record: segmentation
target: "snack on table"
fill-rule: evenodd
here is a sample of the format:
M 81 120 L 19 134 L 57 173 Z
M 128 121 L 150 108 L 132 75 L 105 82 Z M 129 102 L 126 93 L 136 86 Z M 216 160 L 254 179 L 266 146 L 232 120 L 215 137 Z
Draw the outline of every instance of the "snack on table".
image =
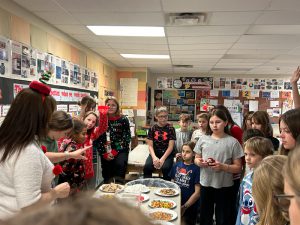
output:
M 115 192 L 123 189 L 123 186 L 122 186 L 118 184 L 112 183 L 108 184 L 105 184 L 101 186 L 100 190 L 104 192 L 106 192 L 115 193 Z
M 176 191 L 174 189 L 170 188 L 163 188 L 165 189 L 161 189 L 159 192 L 164 195 L 170 195 L 171 196 L 176 194 Z
M 169 209 L 174 207 L 175 206 L 174 202 L 173 202 L 166 200 L 152 200 L 150 204 L 150 207 L 155 208 L 167 208 Z
M 161 220 L 170 221 L 172 218 L 172 214 L 170 213 L 162 212 L 159 211 L 155 212 L 149 213 L 150 218 L 156 220 Z
M 125 187 L 124 191 L 127 192 L 136 193 L 143 192 L 141 193 L 146 193 L 150 191 L 149 187 L 145 186 L 147 185 L 139 184 L 133 184 L 135 185 L 130 185 Z

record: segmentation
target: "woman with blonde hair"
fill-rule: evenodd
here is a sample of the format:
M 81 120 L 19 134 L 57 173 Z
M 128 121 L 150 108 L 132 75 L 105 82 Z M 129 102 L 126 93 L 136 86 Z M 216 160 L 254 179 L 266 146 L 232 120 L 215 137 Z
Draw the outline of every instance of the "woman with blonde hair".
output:
M 259 166 L 255 169 L 253 179 L 253 185 L 252 187 L 253 195 L 257 209 L 260 219 L 257 225 L 284 225 L 288 223 L 286 214 L 282 213 L 281 206 L 276 196 L 277 196 L 283 193 L 284 185 L 284 180 L 282 174 L 282 170 L 284 165 L 287 160 L 287 156 L 277 155 L 273 155 L 267 157 L 263 159 Z
M 289 213 L 290 224 L 295 225 L 299 224 L 300 218 L 300 175 L 299 177 L 300 169 L 300 147 L 298 147 L 292 151 L 289 155 L 286 163 L 283 170 L 284 182 L 284 194 L 278 196 L 279 201 L 283 207 L 282 210 Z

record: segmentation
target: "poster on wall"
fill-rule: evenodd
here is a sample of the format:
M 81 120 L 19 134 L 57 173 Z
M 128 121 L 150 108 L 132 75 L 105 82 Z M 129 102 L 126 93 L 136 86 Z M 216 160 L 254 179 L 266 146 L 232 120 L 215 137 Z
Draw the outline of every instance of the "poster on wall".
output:
M 55 66 L 56 66 L 55 71 L 55 84 L 60 85 L 61 83 L 61 75 L 62 73 L 61 60 L 59 57 L 56 57 L 55 60 L 56 61 Z
M 91 86 L 93 90 L 97 90 L 98 88 L 98 80 L 96 72 L 91 72 Z
M 137 106 L 138 100 L 138 79 L 136 78 L 121 78 L 120 81 L 120 87 L 121 101 L 121 105 L 124 106 Z
M 65 60 L 61 60 L 61 83 L 64 84 L 69 84 L 70 68 L 70 64 L 69 62 Z
M 157 88 L 160 89 L 172 88 L 172 77 L 161 77 L 157 78 Z
M 21 77 L 24 78 L 29 78 L 30 76 L 30 68 L 31 54 L 30 47 L 23 44 L 22 45 L 21 63 Z
M 56 64 L 56 57 L 52 56 L 54 55 L 49 54 L 45 54 L 44 62 L 45 62 L 44 72 L 49 71 L 51 72 L 52 76 L 50 78 L 49 83 L 53 83 L 54 85 L 55 81 L 55 76 L 52 74 L 55 74 L 56 67 L 55 62 Z
M 37 50 L 32 48 L 30 48 L 30 79 L 33 80 L 37 79 Z
M 175 81 L 174 79 L 174 86 L 174 87 L 178 89 L 213 89 L 213 78 L 211 77 L 179 77 L 181 78 Z M 180 85 L 181 83 L 181 87 Z M 176 83 L 176 86 L 175 84 Z
M 91 87 L 90 86 L 90 71 L 86 68 L 82 68 L 82 87 L 87 88 Z
M 39 51 L 37 53 L 37 76 L 40 77 L 42 77 L 40 76 L 44 73 L 45 69 L 45 55 L 47 54 Z
M 12 41 L 12 70 L 12 75 L 15 76 L 21 77 L 21 60 L 22 48 L 22 44 L 14 41 Z
M 11 59 L 10 61 L 11 44 L 10 40 L 3 37 L 0 37 L 0 76 L 10 77 L 9 76 L 9 68 L 11 68 L 9 63 L 10 63 Z

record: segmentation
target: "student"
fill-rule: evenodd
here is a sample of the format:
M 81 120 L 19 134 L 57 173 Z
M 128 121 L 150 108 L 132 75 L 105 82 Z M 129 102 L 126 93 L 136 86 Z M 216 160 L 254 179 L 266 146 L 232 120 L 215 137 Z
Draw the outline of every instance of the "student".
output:
M 243 132 L 245 132 L 247 130 L 252 128 L 252 124 L 251 119 L 252 115 L 254 112 L 255 111 L 250 111 L 244 114 L 242 128 Z
M 68 136 L 72 131 L 73 125 L 72 117 L 67 113 L 63 111 L 55 111 L 52 115 L 50 120 L 48 124 L 48 130 L 47 137 L 42 140 L 41 142 L 41 146 L 45 146 L 46 150 L 45 154 L 50 160 L 53 163 L 61 162 L 62 161 L 73 158 L 74 159 L 85 159 L 84 155 L 86 150 L 89 148 L 79 149 L 77 150 L 68 154 L 58 152 L 58 145 L 60 145 L 60 141 L 64 138 Z
M 196 129 L 193 133 L 191 138 L 191 142 L 192 141 L 196 143 L 199 139 L 200 137 L 204 135 L 208 135 L 209 133 L 209 128 L 208 124 L 209 118 L 209 114 L 207 113 L 202 113 L 197 115 L 197 120 L 199 127 L 199 129 Z
M 242 138 L 243 134 L 243 130 L 235 123 L 232 117 L 230 112 L 229 112 L 228 108 L 223 105 L 218 105 L 215 107 L 215 111 L 217 109 L 222 110 L 225 114 L 228 120 L 228 134 L 237 139 L 241 146 L 243 145 Z M 237 174 L 233 174 L 233 180 L 234 184 L 233 188 L 232 197 L 233 202 L 237 203 L 238 199 L 238 193 L 240 185 L 241 177 L 242 177 L 242 173 L 235 173 Z M 230 213 L 231 217 L 230 221 L 234 221 L 235 222 L 237 214 L 237 208 L 235 207 L 236 208 L 232 208 L 232 212 Z M 245 161 L 243 157 L 242 160 L 242 167 L 245 167 Z
M 80 160 L 73 159 L 69 159 L 60 163 L 63 169 L 63 174 L 59 175 L 58 183 L 68 182 L 71 187 L 70 196 L 75 194 L 82 190 L 86 185 L 85 178 L 84 163 L 82 159 Z M 84 144 L 87 132 L 87 127 L 84 122 L 76 119 L 73 122 L 74 125 L 70 138 L 62 140 L 59 151 L 64 153 L 69 154 L 79 149 L 84 147 Z
M 251 129 L 253 128 L 249 129 L 248 129 L 244 132 L 243 133 L 242 139 L 243 143 L 243 146 L 247 140 L 253 137 L 264 137 L 264 134 L 262 133 L 263 132 L 257 129 Z
M 252 137 L 245 142 L 244 147 L 245 160 L 247 165 L 251 171 L 248 175 L 246 175 L 241 183 L 240 187 L 240 191 L 239 208 L 237 217 L 236 221 L 236 225 L 255 225 L 259 221 L 259 217 L 256 209 L 254 199 L 252 195 L 252 191 L 253 171 L 259 164 L 262 160 L 264 158 L 268 156 L 273 154 L 274 149 L 272 144 L 270 140 L 266 138 L 262 137 Z
M 252 122 L 252 128 L 255 129 L 261 130 L 263 132 L 265 137 L 271 140 L 272 143 L 275 151 L 277 151 L 279 147 L 279 141 L 278 139 L 273 137 L 273 131 L 268 113 L 265 111 L 258 111 L 254 112 L 251 118 Z
M 149 147 L 149 155 L 146 160 L 143 172 L 144 172 L 144 178 L 152 178 L 152 172 L 156 169 L 161 169 L 163 174 L 163 179 L 170 180 L 168 175 L 173 165 L 173 159 L 174 155 L 172 154 L 176 137 L 175 130 L 168 122 L 168 112 L 166 107 L 160 107 L 155 110 L 155 117 L 157 120 L 157 124 L 153 125 L 153 127 L 149 130 L 147 139 L 147 143 Z
M 98 224 L 123 225 L 153 225 L 153 223 L 139 210 L 115 199 L 101 199 L 84 197 L 74 198 L 74 201 L 66 201 L 53 207 L 46 207 L 46 206 L 34 209 L 20 214 L 15 217 L 5 221 L 5 225 L 33 225 L 31 224 L 40 225 L 64 225 L 68 224 L 77 225 L 94 225 Z
M 196 224 L 197 213 L 198 207 L 197 201 L 199 200 L 200 194 L 200 185 L 199 181 L 200 175 L 200 168 L 194 164 L 194 158 L 195 154 L 193 151 L 195 143 L 190 141 L 182 144 L 182 161 L 175 164 L 170 172 L 171 181 L 175 182 L 181 189 L 181 213 L 183 216 L 183 220 L 186 225 L 192 225 Z
M 300 108 L 296 108 L 298 109 L 293 109 L 286 112 L 279 118 L 279 122 L 280 136 L 282 144 L 279 153 L 282 155 L 288 155 L 288 153 L 296 147 L 296 141 L 300 134 Z
M 247 140 L 253 137 L 264 137 L 264 135 L 261 130 L 255 129 L 251 129 L 253 128 L 249 129 L 243 132 L 243 136 L 242 138 L 243 142 L 243 146 L 245 144 Z M 242 176 L 243 178 L 245 174 L 246 175 L 251 171 L 248 165 L 246 164 L 243 168 Z
M 176 134 L 176 139 L 174 148 L 175 150 L 177 160 L 179 158 L 181 158 L 181 148 L 183 144 L 191 140 L 192 132 L 193 131 L 189 130 L 190 120 L 190 115 L 186 114 L 181 114 L 179 117 L 179 122 L 180 128 L 179 128 L 175 130 Z
M 237 140 L 228 134 L 228 120 L 225 113 L 221 110 L 217 109 L 212 112 L 209 122 L 210 128 L 212 132 L 211 136 L 204 136 L 200 139 L 198 141 L 194 150 L 196 153 L 195 164 L 201 167 L 200 182 L 201 187 L 200 192 L 201 199 L 200 204 L 200 225 L 209 225 L 213 224 L 213 215 L 215 210 L 216 222 L 217 225 L 230 225 L 235 223 L 235 219 L 231 218 L 235 207 L 235 201 L 233 195 L 233 185 L 234 185 L 232 177 L 234 173 L 241 173 L 242 168 L 241 159 L 244 154 L 241 146 Z
M 297 81 L 298 83 L 300 76 L 300 70 L 299 65 L 296 70 L 294 72 L 291 78 L 290 77 L 290 82 L 292 87 L 292 91 L 294 103 L 295 108 L 300 108 L 300 97 L 298 87 Z
M 84 119 L 87 112 L 91 111 L 95 111 L 96 105 L 96 103 L 94 99 L 88 95 L 87 95 L 83 97 L 79 103 L 78 101 L 78 104 L 80 107 L 81 108 L 80 113 L 77 118 L 81 120 L 83 120 Z
M 98 151 L 101 157 L 102 175 L 104 179 L 104 183 L 108 183 L 114 181 L 123 184 L 125 181 L 125 176 L 127 168 L 127 164 L 129 152 L 129 145 L 131 140 L 131 136 L 129 120 L 126 116 L 121 115 L 120 111 L 120 107 L 119 103 L 115 97 L 110 97 L 105 100 L 105 105 L 109 107 L 107 114 L 108 118 L 108 127 L 107 131 L 100 136 L 95 142 L 94 145 Z
M 21 90 L 13 101 L 7 115 L 0 127 L 0 197 L 1 201 L 0 214 L 0 220 L 10 217 L 24 209 L 45 203 L 49 204 L 57 198 L 64 198 L 68 196 L 70 189 L 68 183 L 60 184 L 51 190 L 51 183 L 54 177 L 52 170 L 54 166 L 45 155 L 40 146 L 40 141 L 47 136 L 47 125 L 56 106 L 54 98 L 49 95 L 51 88 L 37 81 L 32 81 L 28 88 Z
M 276 196 L 283 193 L 284 187 L 284 178 L 282 174 L 283 167 L 287 159 L 287 156 L 277 155 L 272 155 L 274 156 L 269 156 L 263 159 L 259 166 L 255 169 L 253 177 L 252 193 L 255 200 L 256 207 L 259 215 L 259 221 L 256 225 L 286 225 L 288 222 L 287 215 L 282 213 L 281 208 L 277 199 L 276 200 Z
M 87 134 L 85 140 L 84 146 L 88 146 L 92 145 L 94 140 L 95 140 L 107 130 L 107 115 L 102 113 L 100 113 L 100 118 L 94 111 L 90 111 L 85 113 L 85 117 L 83 118 L 83 122 L 84 122 L 87 128 Z M 84 162 L 85 166 L 85 179 L 87 180 L 88 188 L 93 190 L 96 186 L 96 180 L 95 171 L 97 167 L 97 163 L 93 149 L 88 149 L 85 154 L 86 158 Z M 97 175 L 97 170 L 96 173 Z
M 287 162 L 285 163 L 283 171 L 284 183 L 284 194 L 280 195 L 277 196 L 278 201 L 282 207 L 282 210 L 289 213 L 290 225 L 298 225 L 300 220 L 300 176 L 299 178 L 300 170 L 300 147 L 298 147 L 292 151 L 288 156 Z

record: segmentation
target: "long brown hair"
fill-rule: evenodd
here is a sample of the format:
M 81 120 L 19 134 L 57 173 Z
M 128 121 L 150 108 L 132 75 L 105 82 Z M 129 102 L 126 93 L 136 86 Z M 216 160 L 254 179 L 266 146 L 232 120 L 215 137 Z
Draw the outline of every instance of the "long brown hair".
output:
M 118 116 L 119 116 L 121 112 L 120 111 L 120 105 L 118 101 L 115 97 L 111 96 L 109 97 L 105 100 L 105 104 L 106 106 L 109 100 L 110 100 L 114 101 L 117 106 L 116 112 L 115 115 Z
M 279 119 L 279 126 L 281 121 L 282 121 L 286 124 L 292 135 L 295 140 L 297 140 L 297 136 L 298 138 L 300 134 L 300 109 L 294 109 L 290 110 L 281 115 L 281 116 Z M 279 152 L 280 152 L 281 155 L 288 155 L 290 149 L 285 149 L 282 144 Z
M 264 134 L 266 138 L 267 137 L 273 136 L 273 131 L 270 120 L 268 113 L 265 111 L 257 111 L 252 114 L 251 119 L 253 121 L 256 123 L 261 125 L 261 130 Z
M 73 127 L 73 123 L 72 118 L 69 114 L 63 111 L 55 111 L 52 115 L 52 116 L 48 124 L 48 126 L 49 130 L 60 131 L 64 131 L 69 129 Z
M 24 148 L 33 141 L 36 137 L 40 140 L 46 137 L 47 133 L 47 125 L 50 119 L 52 114 L 56 107 L 56 102 L 54 98 L 50 96 L 43 96 L 39 93 L 29 88 L 27 88 L 20 91 L 12 103 L 10 108 L 0 128 L 0 151 L 4 152 L 0 162 L 4 162 L 7 158 L 16 153 L 20 153 L 22 150 Z

